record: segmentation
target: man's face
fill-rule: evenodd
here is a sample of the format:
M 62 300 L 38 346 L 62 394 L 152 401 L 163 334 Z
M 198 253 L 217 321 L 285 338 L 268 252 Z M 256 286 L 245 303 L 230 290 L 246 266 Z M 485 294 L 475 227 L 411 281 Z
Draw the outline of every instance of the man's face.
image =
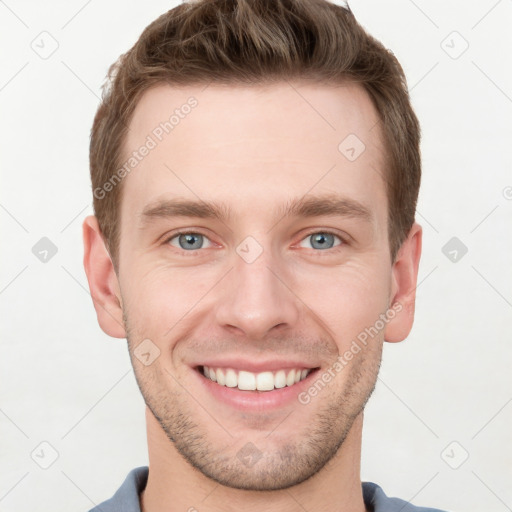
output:
M 359 334 L 376 323 L 393 299 L 382 147 L 377 114 L 366 92 L 354 85 L 331 87 L 284 83 L 267 87 L 191 87 L 177 89 L 162 85 L 146 93 L 137 106 L 125 147 L 127 156 L 152 137 L 157 143 L 124 180 L 121 213 L 119 284 L 125 324 L 135 374 L 147 406 L 182 456 L 207 476 L 229 487 L 265 490 L 282 488 L 300 483 L 319 471 L 336 453 L 374 388 L 381 357 L 383 330 L 371 337 L 339 372 L 332 368 L 338 357 L 348 351 Z M 201 374 L 201 367 L 208 364 L 225 372 L 255 369 L 254 374 L 283 369 L 287 379 L 292 368 L 315 369 L 304 381 L 270 391 L 248 391 L 215 383 Z M 178 215 L 164 202 L 222 203 L 223 218 Z M 153 131 L 193 95 L 197 103 L 160 142 Z M 334 376 L 306 401 L 305 394 L 331 367 Z M 317 208 L 286 213 L 287 205 L 318 199 Z M 319 210 L 333 204 L 323 197 L 346 202 L 336 213 Z M 138 350 L 146 364 L 133 355 Z

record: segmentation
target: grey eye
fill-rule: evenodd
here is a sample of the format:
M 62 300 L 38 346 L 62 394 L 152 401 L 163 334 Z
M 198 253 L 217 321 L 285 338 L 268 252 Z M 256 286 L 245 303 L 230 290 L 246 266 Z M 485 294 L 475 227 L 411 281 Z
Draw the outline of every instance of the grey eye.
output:
M 186 251 L 189 251 L 203 248 L 204 240 L 209 240 L 200 233 L 181 233 L 176 235 L 169 240 L 170 245 Z M 173 243 L 176 239 L 179 245 L 177 246 Z
M 319 249 L 324 250 L 333 248 L 335 245 L 335 239 L 341 240 L 339 237 L 333 234 L 324 232 L 318 232 L 307 236 L 303 241 L 309 241 L 313 249 Z

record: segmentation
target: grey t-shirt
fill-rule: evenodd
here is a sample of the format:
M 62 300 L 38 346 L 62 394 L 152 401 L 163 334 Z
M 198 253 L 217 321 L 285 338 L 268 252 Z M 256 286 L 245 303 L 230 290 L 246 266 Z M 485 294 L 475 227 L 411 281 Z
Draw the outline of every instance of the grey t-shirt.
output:
M 124 482 L 113 497 L 103 502 L 88 512 L 140 512 L 139 497 L 140 492 L 145 488 L 147 481 L 149 469 L 146 465 L 131 470 Z M 374 483 L 370 482 L 362 482 L 363 499 L 367 509 L 373 512 L 446 512 L 439 509 L 419 507 L 414 506 L 408 502 L 398 498 L 393 498 L 387 497 L 381 487 Z

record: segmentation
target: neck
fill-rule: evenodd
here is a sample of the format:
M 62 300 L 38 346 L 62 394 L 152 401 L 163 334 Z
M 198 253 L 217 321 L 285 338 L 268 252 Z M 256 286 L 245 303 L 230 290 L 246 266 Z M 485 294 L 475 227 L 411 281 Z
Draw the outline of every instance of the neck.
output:
M 149 459 L 149 473 L 146 488 L 140 495 L 141 512 L 172 512 L 176 511 L 205 512 L 237 512 L 242 509 L 246 512 L 254 512 L 264 510 L 270 512 L 327 512 L 338 511 L 365 512 L 360 477 L 360 465 L 363 412 L 354 420 L 351 429 L 342 445 L 334 457 L 317 473 L 307 480 L 297 485 L 286 489 L 270 491 L 250 491 L 230 488 L 216 483 L 191 466 L 176 449 L 150 411 L 146 408 L 146 413 Z

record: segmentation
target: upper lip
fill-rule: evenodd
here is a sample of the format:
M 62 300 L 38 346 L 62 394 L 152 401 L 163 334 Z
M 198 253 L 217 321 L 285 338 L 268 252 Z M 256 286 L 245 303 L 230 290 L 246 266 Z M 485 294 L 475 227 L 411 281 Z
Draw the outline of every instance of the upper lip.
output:
M 193 367 L 204 366 L 215 368 L 229 368 L 256 373 L 267 371 L 276 371 L 282 369 L 311 369 L 319 367 L 317 365 L 302 361 L 296 360 L 278 360 L 274 359 L 265 361 L 257 361 L 240 358 L 222 358 L 224 359 L 206 360 L 193 365 Z

